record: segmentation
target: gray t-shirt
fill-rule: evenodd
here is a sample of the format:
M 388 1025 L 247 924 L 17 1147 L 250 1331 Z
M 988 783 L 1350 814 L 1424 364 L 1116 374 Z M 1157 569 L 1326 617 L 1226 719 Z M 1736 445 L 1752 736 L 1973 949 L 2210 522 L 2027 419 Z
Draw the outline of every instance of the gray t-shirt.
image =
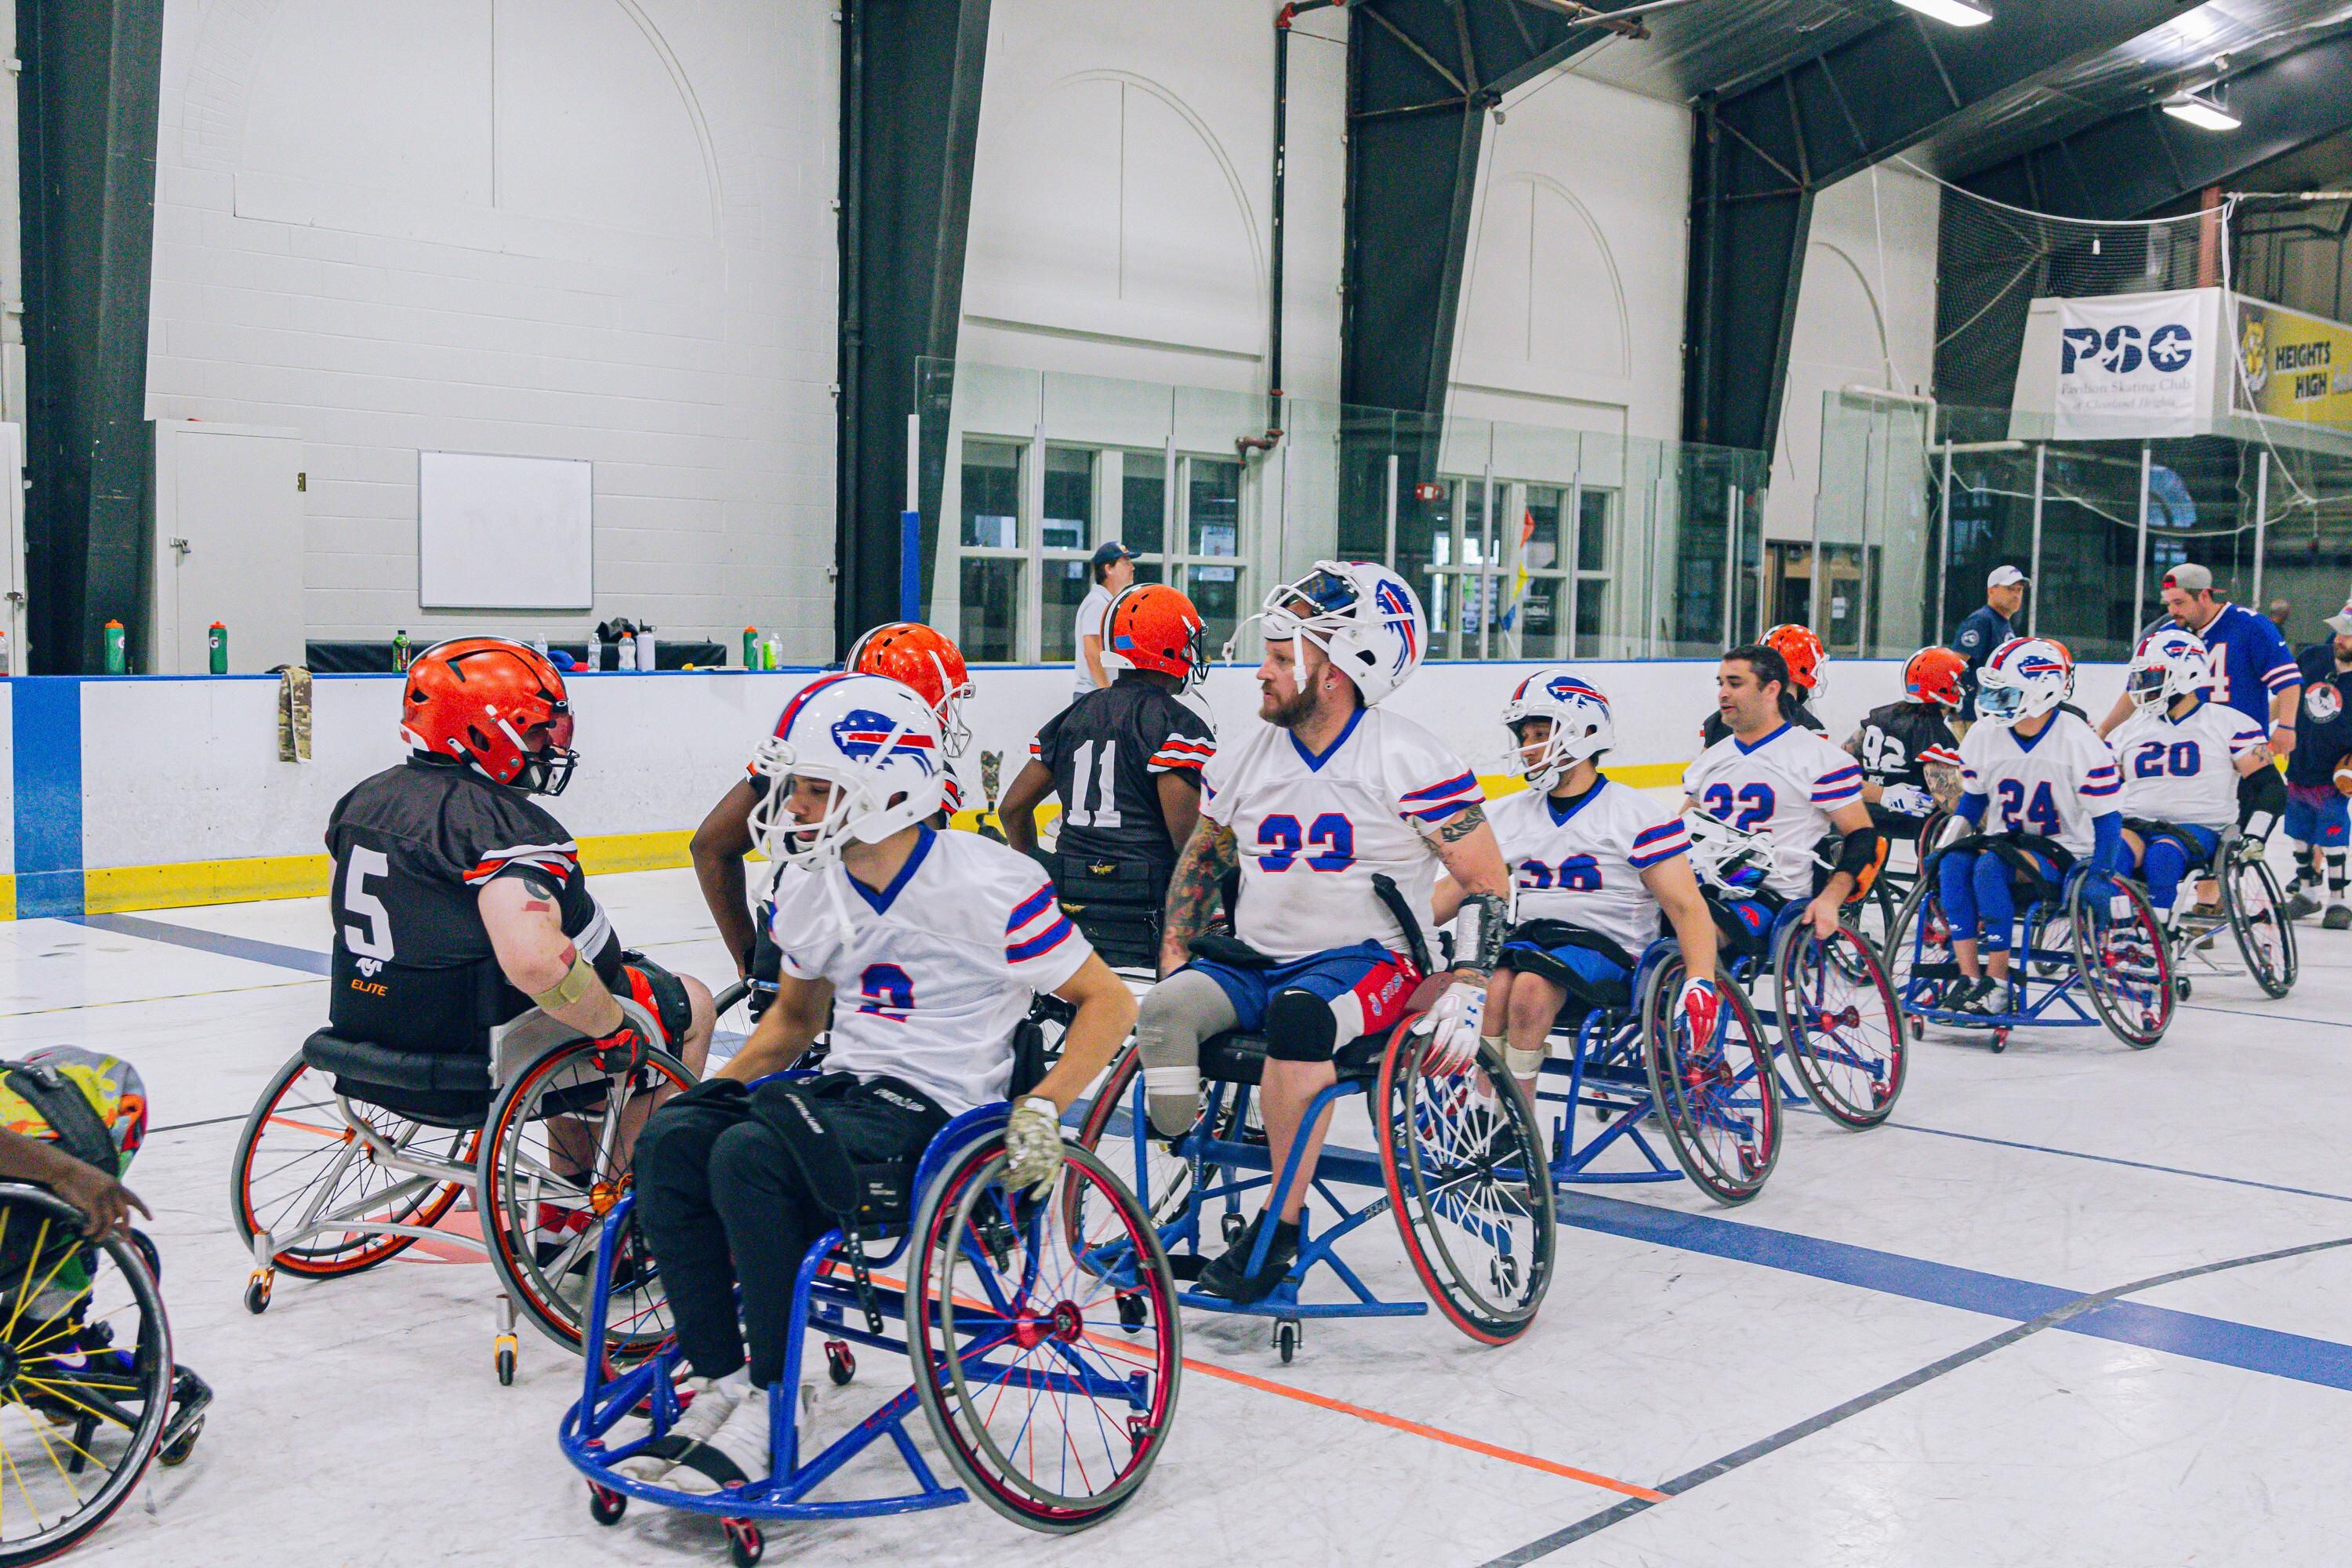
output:
M 1113 595 L 1099 584 L 1091 587 L 1077 609 L 1074 637 L 1074 695 L 1084 696 L 1097 689 L 1085 658 L 1085 640 L 1089 635 L 1101 640 L 1105 636 L 1106 616 Z M 1104 674 L 1108 679 L 1112 672 L 1106 667 Z

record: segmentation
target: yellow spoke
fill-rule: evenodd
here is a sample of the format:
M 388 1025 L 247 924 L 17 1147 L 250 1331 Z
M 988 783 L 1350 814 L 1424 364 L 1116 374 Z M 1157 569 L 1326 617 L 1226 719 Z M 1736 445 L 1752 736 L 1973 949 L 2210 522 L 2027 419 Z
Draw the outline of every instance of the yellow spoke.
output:
M 0 1337 L 13 1332 L 16 1320 L 30 1298 L 32 1273 L 52 1222 L 45 1213 L 26 1271 L 24 1287 L 20 1290 L 16 1306 L 5 1326 L 0 1326 Z
M 85 1459 L 110 1471 L 114 1468 L 97 1456 L 81 1447 L 70 1438 L 64 1436 L 55 1424 L 47 1422 L 38 1413 L 16 1401 L 19 1407 L 26 1409 L 28 1417 L 37 1420 L 42 1420 L 48 1433 Z
M 5 1447 L 0 1447 L 0 1469 L 16 1478 L 18 1490 L 37 1528 L 42 1516 L 40 1508 L 31 1494 L 23 1476 L 22 1469 Z M 0 1494 L 5 1494 L 5 1485 L 0 1485 Z
M 73 1482 L 69 1473 L 50 1445 L 50 1435 L 56 1429 L 45 1421 L 39 1421 L 33 1426 L 34 1434 L 69 1494 L 74 1498 L 78 1508 L 86 1501 Z M 70 1447 L 76 1447 L 68 1439 L 62 1439 Z
M 43 1380 L 20 1373 L 17 1382 L 26 1384 L 100 1421 L 122 1425 L 116 1417 L 75 1399 L 70 1391 Z
M 41 1280 L 35 1293 L 46 1290 L 62 1270 L 66 1264 L 73 1260 L 79 1251 L 79 1242 L 74 1246 L 68 1247 L 61 1256 L 47 1276 Z M 5 1329 L 0 1329 L 0 1338 L 12 1334 L 26 1303 L 21 1300 Z M 54 1317 L 49 1320 L 43 1320 L 45 1323 L 56 1321 Z M 31 1270 L 29 1266 L 26 1272 L 29 1280 Z M 82 1298 L 76 1296 L 73 1300 L 78 1300 Z

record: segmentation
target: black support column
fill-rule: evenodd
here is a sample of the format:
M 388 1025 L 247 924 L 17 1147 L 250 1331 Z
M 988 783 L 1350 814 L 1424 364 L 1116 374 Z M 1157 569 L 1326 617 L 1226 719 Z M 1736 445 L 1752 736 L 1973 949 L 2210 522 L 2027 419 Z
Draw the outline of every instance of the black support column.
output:
M 26 521 L 32 669 L 50 674 L 102 668 L 102 625 L 112 617 L 131 628 L 132 658 L 142 663 L 141 598 L 150 435 L 144 416 L 163 0 L 18 0 L 20 167 L 28 405 Z
M 908 416 L 916 411 L 916 361 L 926 356 L 952 361 L 956 351 L 989 15 L 989 0 L 842 0 L 840 366 L 838 403 L 836 653 L 861 632 L 899 614 L 899 520 L 906 491 Z M 922 572 L 927 603 L 936 550 L 941 488 L 938 467 L 927 465 L 922 482 Z

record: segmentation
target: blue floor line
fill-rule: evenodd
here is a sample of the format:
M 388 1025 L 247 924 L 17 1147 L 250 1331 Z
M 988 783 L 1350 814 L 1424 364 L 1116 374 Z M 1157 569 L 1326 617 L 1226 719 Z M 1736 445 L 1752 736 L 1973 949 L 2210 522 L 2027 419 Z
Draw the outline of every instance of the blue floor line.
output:
M 2038 1318 L 2080 1298 L 2081 1292 L 1865 1247 L 1571 1190 L 1558 1199 L 1560 1221 L 1577 1228 L 1773 1268 L 1873 1291 L 2019 1321 Z M 2352 1346 L 2120 1300 L 2080 1314 L 2058 1327 L 2068 1331 L 2340 1389 L 2352 1390 Z M 88 927 L 318 974 L 330 973 L 326 953 L 122 915 L 71 917 Z M 1906 1127 L 1909 1131 L 2341 1201 L 2342 1196 L 1926 1128 Z
M 2305 1195 L 2334 1202 L 2352 1203 L 2352 1195 L 2126 1159 L 1890 1121 L 1883 1125 L 1893 1130 L 2158 1173 L 2293 1195 Z

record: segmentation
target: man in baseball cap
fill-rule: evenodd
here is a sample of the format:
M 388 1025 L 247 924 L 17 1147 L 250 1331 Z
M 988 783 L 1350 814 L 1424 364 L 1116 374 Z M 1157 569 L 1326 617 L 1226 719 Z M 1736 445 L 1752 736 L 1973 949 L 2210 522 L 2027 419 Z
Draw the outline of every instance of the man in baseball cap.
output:
M 1100 662 L 1106 630 L 1105 618 L 1112 600 L 1135 580 L 1135 554 L 1119 541 L 1108 541 L 1097 546 L 1090 558 L 1089 568 L 1093 582 L 1077 610 L 1074 629 L 1074 695 L 1082 697 L 1110 685 L 1110 677 Z
M 2337 763 L 2352 752 L 2352 600 L 2325 621 L 2331 637 L 2301 651 L 2296 661 L 2305 683 L 2296 747 L 2286 766 L 2288 802 L 2284 815 L 2284 831 L 2295 848 L 2296 871 L 2285 911 L 2291 920 L 2326 910 L 2323 926 L 2331 930 L 2352 929 L 2352 909 L 2347 901 L 2347 848 L 2352 846 L 2352 815 L 2335 778 Z
M 2026 574 L 2013 564 L 2000 564 L 1990 573 L 1987 579 L 1987 604 L 1966 617 L 1956 630 L 1952 647 L 1964 659 L 1962 720 L 1974 720 L 1978 671 L 1994 651 L 2016 635 L 2012 622 L 2021 608 L 2030 581 Z

